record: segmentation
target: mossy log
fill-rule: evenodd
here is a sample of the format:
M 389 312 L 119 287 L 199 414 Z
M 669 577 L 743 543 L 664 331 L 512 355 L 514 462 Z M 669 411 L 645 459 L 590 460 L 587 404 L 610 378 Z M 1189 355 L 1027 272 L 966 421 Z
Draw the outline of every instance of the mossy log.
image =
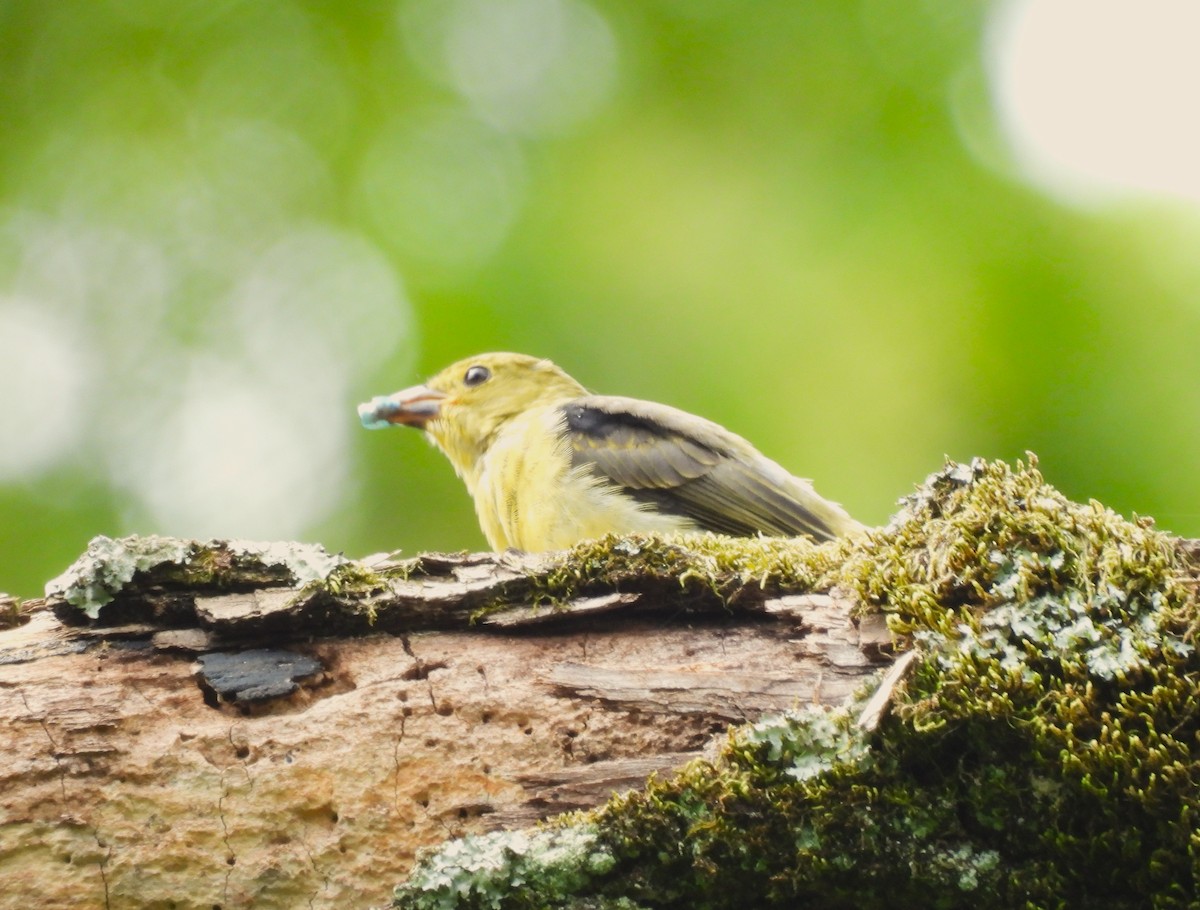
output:
M 828 544 L 699 536 L 607 538 L 550 556 L 465 554 L 351 561 L 301 546 L 157 540 L 100 541 L 39 600 L 6 610 L 13 626 L 0 633 L 0 715 L 9 720 L 0 804 L 0 907 L 108 906 L 401 907 L 1184 907 L 1200 905 L 1200 661 L 1195 650 L 1198 547 L 1091 504 L 1072 504 L 1047 485 L 1035 467 L 977 461 L 933 474 L 887 527 Z M 569 808 L 583 810 L 531 829 L 525 826 Z M 413 866 L 418 847 L 445 842 Z
M 881 618 L 854 619 L 849 601 L 813 582 L 823 552 L 807 542 L 629 538 L 596 542 L 565 554 L 439 554 L 351 561 L 307 545 L 151 538 L 97 539 L 70 569 L 47 586 L 47 598 L 7 609 L 8 628 L 0 633 L 0 714 L 10 732 L 0 743 L 0 907 L 364 907 L 386 903 L 419 848 L 461 834 L 531 824 L 558 812 L 601 805 L 615 790 L 640 789 L 651 774 L 680 768 L 727 727 L 801 704 L 839 705 L 890 659 L 890 636 Z
M 393 898 L 395 907 L 786 908 L 1189 908 L 1200 906 L 1200 658 L 1196 649 L 1199 545 L 1156 532 L 1148 520 L 1127 521 L 1096 503 L 1072 504 L 1046 484 L 1036 468 L 980 462 L 947 467 L 930 478 L 887 527 L 846 543 L 818 583 L 840 589 L 860 615 L 883 614 L 904 653 L 877 690 L 839 709 L 793 711 L 734 729 L 718 752 L 595 809 L 530 832 L 503 832 L 457 840 L 423 859 Z M 889 709 L 869 724 L 882 698 Z

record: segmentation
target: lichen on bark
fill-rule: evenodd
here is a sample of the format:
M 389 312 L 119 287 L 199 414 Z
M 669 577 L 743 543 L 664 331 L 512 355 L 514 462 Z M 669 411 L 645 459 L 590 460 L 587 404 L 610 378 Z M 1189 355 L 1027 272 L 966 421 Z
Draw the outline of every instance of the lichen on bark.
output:
M 822 552 L 815 588 L 844 588 L 856 596 L 862 612 L 883 612 L 900 646 L 918 653 L 881 723 L 870 731 L 855 721 L 861 703 L 830 711 L 797 711 L 733 731 L 718 754 L 586 814 L 550 823 L 585 838 L 587 863 L 574 854 L 565 877 L 560 853 L 505 847 L 504 835 L 464 841 L 428 857 L 395 894 L 395 907 L 766 907 L 877 908 L 901 906 L 995 908 L 1033 907 L 1178 908 L 1200 906 L 1200 659 L 1197 655 L 1196 565 L 1189 549 L 1145 520 L 1126 520 L 1096 503 L 1074 504 L 1045 482 L 1032 458 L 1027 466 L 982 461 L 946 465 L 909 498 L 889 525 Z M 481 851 L 512 860 L 496 863 L 467 883 L 451 873 Z M 804 545 L 800 574 L 813 569 L 813 548 Z M 590 566 L 605 566 L 603 555 L 592 553 Z

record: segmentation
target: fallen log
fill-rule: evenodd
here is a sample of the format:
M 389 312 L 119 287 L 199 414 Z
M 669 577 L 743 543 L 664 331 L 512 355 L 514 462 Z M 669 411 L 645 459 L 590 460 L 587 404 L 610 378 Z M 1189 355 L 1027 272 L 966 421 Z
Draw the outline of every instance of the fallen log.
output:
M 0 715 L 8 732 L 0 755 L 0 907 L 363 907 L 384 902 L 421 847 L 463 834 L 531 823 L 555 813 L 598 805 L 615 791 L 641 787 L 651 773 L 667 773 L 695 757 L 730 725 L 799 705 L 840 704 L 889 657 L 890 636 L 878 616 L 860 624 L 849 599 L 787 577 L 790 560 L 806 568 L 819 548 L 805 542 L 617 538 L 556 556 L 458 553 L 352 561 L 301 545 L 147 538 L 97 539 L 71 569 L 48 585 L 48 597 L 21 605 L 17 624 L 0 633 Z
M 251 545 L 235 541 L 101 540 L 40 599 L 0 610 L 0 715 L 9 721 L 0 770 L 0 907 L 372 907 L 390 899 L 395 907 L 972 907 L 1188 907 L 1200 902 L 1200 797 L 1199 542 L 1177 539 L 1093 504 L 1069 503 L 1030 466 L 973 461 L 934 473 L 886 527 L 832 543 L 700 536 L 604 538 L 555 555 L 441 554 L 350 561 L 295 544 Z M 569 809 L 588 809 L 530 832 L 524 826 Z

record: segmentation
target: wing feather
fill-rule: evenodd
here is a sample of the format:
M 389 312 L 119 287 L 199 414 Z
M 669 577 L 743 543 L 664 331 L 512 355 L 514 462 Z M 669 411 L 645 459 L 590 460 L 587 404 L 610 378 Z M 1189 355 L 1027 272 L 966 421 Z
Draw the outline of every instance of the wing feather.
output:
M 742 536 L 760 533 L 775 535 L 808 535 L 820 540 L 829 539 L 855 524 L 837 505 L 821 499 L 806 481 L 795 478 L 740 437 L 711 422 L 664 405 L 613 396 L 586 396 L 561 406 L 574 467 L 582 467 L 654 509 L 686 517 L 705 530 Z

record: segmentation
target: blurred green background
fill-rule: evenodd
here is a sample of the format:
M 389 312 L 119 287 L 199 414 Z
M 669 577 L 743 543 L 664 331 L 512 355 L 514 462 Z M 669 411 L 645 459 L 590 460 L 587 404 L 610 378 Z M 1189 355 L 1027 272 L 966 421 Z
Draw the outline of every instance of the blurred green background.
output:
M 1075 27 L 1067 44 L 1040 39 L 1027 2 L 727 0 L 3 0 L 0 20 L 0 590 L 33 597 L 99 533 L 310 539 L 347 554 L 483 547 L 467 495 L 443 458 L 412 431 L 362 431 L 355 403 L 411 384 L 463 355 L 501 348 L 551 357 L 593 390 L 657 399 L 721 421 L 868 523 L 884 523 L 897 501 L 947 456 L 1016 458 L 1034 450 L 1046 475 L 1068 495 L 1155 517 L 1170 531 L 1200 536 L 1198 344 L 1200 340 L 1200 192 L 1153 154 L 1178 145 L 1154 132 L 1179 117 L 1170 91 L 1197 92 L 1154 33 L 1112 32 L 1152 50 L 1160 83 L 1079 99 L 1096 81 L 1059 85 L 1089 35 Z M 1130 142 L 1134 164 L 1090 165 L 1086 153 L 1123 147 Z M 1076 158 L 1037 150 L 1054 128 L 1076 142 Z M 1038 48 L 1058 69 L 1029 69 Z M 1053 104 L 1093 119 L 1072 123 Z M 1113 66 L 1137 56 L 1099 54 Z

